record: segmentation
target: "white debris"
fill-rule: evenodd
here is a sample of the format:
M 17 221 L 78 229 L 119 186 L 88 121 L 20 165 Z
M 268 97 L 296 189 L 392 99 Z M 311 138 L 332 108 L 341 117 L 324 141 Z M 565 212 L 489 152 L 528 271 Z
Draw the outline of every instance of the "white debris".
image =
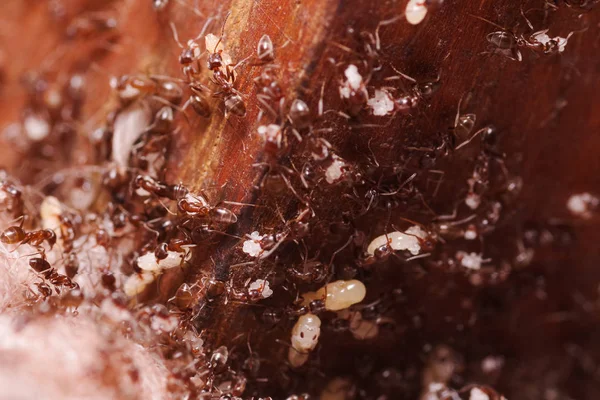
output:
M 469 400 L 489 400 L 489 396 L 480 389 L 476 387 L 472 389 L 471 388 Z
M 426 0 L 409 0 L 409 1 L 406 7 L 405 14 L 407 20 L 411 25 L 416 25 L 422 22 L 425 18 L 427 14 L 428 10 L 426 4 Z
M 258 257 L 262 252 L 262 248 L 260 242 L 264 237 L 264 235 L 260 235 L 258 231 L 255 231 L 248 235 L 249 240 L 244 241 L 242 251 L 252 257 Z
M 400 251 L 407 250 L 413 255 L 418 255 L 421 250 L 420 240 L 426 239 L 428 235 L 423 229 L 416 225 L 410 227 L 404 232 L 394 231 L 375 238 L 369 245 L 366 252 L 371 255 L 375 254 L 376 249 L 387 244 L 391 249 Z
M 592 217 L 592 212 L 597 208 L 600 203 L 599 199 L 591 194 L 586 192 L 587 193 L 583 193 L 571 195 L 567 202 L 567 207 L 570 212 L 574 215 L 581 218 L 588 219 Z
M 386 91 L 377 89 L 375 92 L 374 97 L 370 98 L 367 102 L 368 106 L 372 109 L 373 115 L 378 116 L 384 116 L 390 114 L 394 109 L 394 103 L 393 99 L 390 94 Z
M 33 141 L 40 141 L 46 138 L 50 133 L 51 128 L 49 123 L 46 119 L 39 115 L 34 114 L 30 114 L 25 117 L 23 124 L 24 130 L 28 138 Z
M 326 181 L 330 184 L 336 183 L 342 176 L 347 166 L 343 159 L 335 155 L 332 156 L 333 161 L 325 171 L 325 175 Z
M 273 293 L 272 289 L 270 289 L 268 281 L 260 279 L 257 279 L 257 280 L 251 283 L 248 287 L 249 291 L 256 291 L 260 292 L 263 299 L 270 297 Z
M 491 356 L 491 355 L 484 358 L 481 363 L 481 370 L 486 374 L 491 374 L 501 370 L 504 364 L 504 358 L 501 356 Z
M 565 49 L 569 39 L 573 33 L 572 32 L 565 38 L 559 36 L 552 38 L 547 34 L 548 30 L 549 29 L 545 29 L 534 33 L 531 35 L 531 39 L 539 42 L 545 46 L 553 39 L 557 44 L 559 53 L 562 53 Z
M 466 268 L 475 270 L 479 270 L 483 261 L 482 255 L 472 252 L 473 253 L 468 253 L 461 251 L 456 253 L 456 257 L 460 262 L 462 266 Z

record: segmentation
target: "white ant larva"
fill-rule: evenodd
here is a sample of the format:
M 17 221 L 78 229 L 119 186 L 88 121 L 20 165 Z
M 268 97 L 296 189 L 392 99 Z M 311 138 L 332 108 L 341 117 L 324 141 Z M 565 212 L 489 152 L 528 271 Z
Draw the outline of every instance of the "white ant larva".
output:
M 408 250 L 413 255 L 418 255 L 421 251 L 421 241 L 428 237 L 427 233 L 422 229 L 416 225 L 409 228 L 404 232 L 395 231 L 376 237 L 369 245 L 366 252 L 370 255 L 374 255 L 377 250 L 381 247 L 387 245 L 393 250 L 403 251 L 404 250 Z
M 427 15 L 428 12 L 438 8 L 443 4 L 443 0 L 409 0 L 405 11 L 405 15 L 408 22 L 413 25 L 417 25 L 423 21 Z
M 293 328 L 291 334 L 291 346 L 288 353 L 288 360 L 293 367 L 299 367 L 307 361 L 309 352 L 313 350 L 317 345 L 320 334 L 321 321 L 318 316 L 309 313 L 300 316 Z
M 347 308 L 362 301 L 366 294 L 366 289 L 363 283 L 357 280 L 337 280 L 339 281 L 332 282 L 323 287 L 316 292 L 309 292 L 302 295 L 305 304 L 307 304 L 314 300 L 320 299 L 324 299 L 325 303 L 325 308 L 330 311 L 339 311 Z
M 320 334 L 321 321 L 319 317 L 308 312 L 307 314 L 301 315 L 292 330 L 291 337 L 291 343 L 293 348 L 298 351 L 306 353 L 313 350 L 317 345 Z
M 424 0 L 409 0 L 409 1 L 406 7 L 405 14 L 407 21 L 408 22 L 413 25 L 417 25 L 422 22 L 425 18 L 427 14 L 428 10 Z

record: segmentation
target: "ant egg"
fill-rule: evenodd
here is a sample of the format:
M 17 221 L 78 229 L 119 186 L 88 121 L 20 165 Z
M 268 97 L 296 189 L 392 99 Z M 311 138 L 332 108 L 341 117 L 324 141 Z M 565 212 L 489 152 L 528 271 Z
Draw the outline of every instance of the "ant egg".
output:
M 347 99 L 351 97 L 353 93 L 362 90 L 364 91 L 363 79 L 358 70 L 357 66 L 351 64 L 345 69 L 344 73 L 346 80 L 341 82 L 341 84 L 339 88 L 340 96 Z
M 407 21 L 408 22 L 413 25 L 417 25 L 422 22 L 425 18 L 427 14 L 428 10 L 426 4 L 425 5 L 426 0 L 409 0 L 409 1 L 406 7 L 405 14 Z
M 456 253 L 456 257 L 460 262 L 463 267 L 474 270 L 479 270 L 483 261 L 482 255 L 472 252 L 473 253 L 468 253 L 461 251 Z
M 341 158 L 336 155 L 332 155 L 332 162 L 326 170 L 325 173 L 325 179 L 329 184 L 333 184 L 337 182 L 342 176 L 344 172 L 348 167 L 348 165 Z
M 384 116 L 390 114 L 394 109 L 394 102 L 390 94 L 386 91 L 377 89 L 375 92 L 374 96 L 367 101 L 367 105 L 371 108 L 374 116 Z
M 291 337 L 291 342 L 292 348 L 299 352 L 304 353 L 312 351 L 317 345 L 320 334 L 321 321 L 318 316 L 309 313 L 300 316 L 292 330 Z
M 258 231 L 255 231 L 248 235 L 249 240 L 244 241 L 242 251 L 252 257 L 258 257 L 262 252 L 262 248 L 260 242 L 264 237 L 264 235 L 260 235 Z
M 302 295 L 304 300 L 303 304 L 308 305 L 312 300 L 325 299 L 325 308 L 330 311 L 339 311 L 347 308 L 362 301 L 366 294 L 366 289 L 363 283 L 357 280 L 340 280 L 338 281 L 332 282 L 323 287 L 316 292 L 309 292 Z
M 273 290 L 271 288 L 270 290 L 269 282 L 265 280 L 259 279 L 257 279 L 248 286 L 248 290 L 251 291 L 255 291 L 259 292 L 262 298 L 265 299 L 269 297 L 273 294 Z
M 394 250 L 408 250 L 413 255 L 418 255 L 421 250 L 420 240 L 426 239 L 428 236 L 426 232 L 418 226 L 412 226 L 404 232 L 397 231 L 388 233 L 386 235 L 382 235 L 374 239 L 369 245 L 366 252 L 370 255 L 374 255 L 377 249 L 383 246 L 387 245 Z

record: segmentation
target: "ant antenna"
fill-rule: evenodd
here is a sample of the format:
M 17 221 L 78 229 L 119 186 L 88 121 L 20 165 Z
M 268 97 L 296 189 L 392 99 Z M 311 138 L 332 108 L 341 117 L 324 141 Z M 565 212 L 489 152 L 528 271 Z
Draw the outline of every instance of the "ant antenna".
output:
M 174 39 L 179 46 L 179 47 L 183 49 L 184 47 L 181 43 L 179 39 L 177 30 L 175 25 L 171 20 L 170 25 L 170 27 L 172 31 Z
M 220 44 L 222 40 L 224 35 L 224 31 L 227 20 L 231 14 L 231 11 L 229 11 L 226 15 L 224 19 L 221 31 L 221 35 L 214 48 L 213 53 L 215 53 L 219 44 Z

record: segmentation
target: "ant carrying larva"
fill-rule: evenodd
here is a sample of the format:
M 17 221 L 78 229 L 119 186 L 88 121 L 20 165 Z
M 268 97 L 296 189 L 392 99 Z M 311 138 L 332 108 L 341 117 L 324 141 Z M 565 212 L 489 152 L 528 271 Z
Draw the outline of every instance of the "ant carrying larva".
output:
M 531 50 L 537 54 L 549 55 L 562 53 L 565 49 L 570 38 L 576 31 L 571 31 L 565 38 L 558 36 L 553 38 L 547 35 L 548 29 L 541 30 L 531 33 L 528 37 L 523 34 L 518 34 L 503 27 L 485 18 L 476 15 L 468 14 L 472 17 L 481 20 L 502 30 L 496 31 L 488 34 L 486 38 L 493 50 L 484 52 L 493 54 L 497 51 L 502 55 L 510 59 L 521 62 L 523 58 L 520 48 L 526 48 Z M 526 21 L 529 28 L 533 31 L 533 26 L 522 11 L 522 14 Z

